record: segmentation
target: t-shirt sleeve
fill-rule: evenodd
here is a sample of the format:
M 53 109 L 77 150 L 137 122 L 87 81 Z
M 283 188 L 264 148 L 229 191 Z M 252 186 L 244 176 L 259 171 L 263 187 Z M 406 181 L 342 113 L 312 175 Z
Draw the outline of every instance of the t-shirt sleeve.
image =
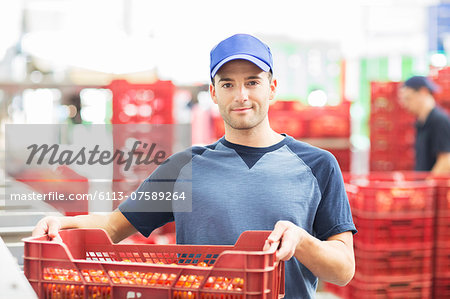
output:
M 138 188 L 133 194 L 129 196 L 127 200 L 120 204 L 118 208 L 131 224 L 143 235 L 147 237 L 157 228 L 165 224 L 174 220 L 174 216 L 171 207 L 171 201 L 152 201 L 150 197 L 154 194 L 172 194 L 174 186 L 182 168 L 191 161 L 192 155 L 190 151 L 185 151 L 174 155 L 169 158 L 154 171 Z M 158 212 L 152 211 L 152 207 L 158 207 Z M 151 200 L 144 200 L 146 196 Z M 141 200 L 136 199 L 141 198 Z
M 446 153 L 450 152 L 450 122 L 449 118 L 443 115 L 441 119 L 440 120 L 435 122 L 435 129 L 433 130 L 435 133 L 435 145 L 436 153 L 437 155 L 441 153 Z
M 321 193 L 321 200 L 318 207 L 313 227 L 314 232 L 316 237 L 321 240 L 326 240 L 332 236 L 343 232 L 350 231 L 355 234 L 357 231 L 353 222 L 351 211 L 342 176 L 339 166 L 334 156 L 326 151 L 325 157 L 315 174 L 318 182 Z

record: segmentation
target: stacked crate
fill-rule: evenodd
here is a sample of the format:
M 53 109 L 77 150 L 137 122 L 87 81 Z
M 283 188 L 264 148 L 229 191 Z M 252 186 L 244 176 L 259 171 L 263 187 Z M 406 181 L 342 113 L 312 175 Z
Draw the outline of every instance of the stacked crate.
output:
M 401 85 L 397 82 L 371 82 L 371 89 L 370 133 L 371 148 L 370 155 L 370 171 L 412 170 L 414 167 L 414 143 L 415 139 L 414 116 L 406 111 L 401 105 L 398 98 L 398 90 Z
M 440 106 L 445 109 L 450 116 L 450 67 L 447 67 L 442 69 L 435 71 L 431 78 L 440 88 L 439 92 L 438 92 L 434 95 L 435 99 L 439 106 Z
M 450 298 L 450 177 L 442 177 L 440 178 L 436 178 L 437 184 L 436 224 L 435 256 L 434 287 L 434 298 Z
M 116 80 L 111 82 L 107 88 L 111 90 L 113 96 L 112 101 L 113 147 L 114 153 L 117 149 L 127 153 L 132 150 L 137 141 L 141 143 L 135 149 L 135 160 L 139 154 L 142 162 L 145 158 L 147 162 L 155 158 L 157 153 L 161 151 L 165 154 L 164 160 L 172 154 L 174 142 L 173 113 L 173 99 L 175 91 L 175 85 L 170 81 L 160 81 L 150 84 L 133 84 L 123 80 Z M 157 168 L 158 164 L 153 162 L 140 164 L 134 163 L 129 167 L 124 163 L 113 163 L 113 182 L 112 189 L 114 196 L 118 199 L 130 194 L 137 189 L 142 182 Z M 139 235 L 132 236 L 124 242 L 145 243 L 150 243 L 161 235 L 170 234 L 170 240 L 166 243 L 174 243 L 173 235 L 175 228 L 173 224 L 167 224 L 166 226 L 157 230 L 147 239 Z M 122 202 L 116 199 L 113 203 L 114 209 Z
M 362 176 L 355 176 L 344 174 L 347 192 L 352 210 L 354 221 L 358 231 L 354 238 L 356 269 L 354 278 L 347 287 L 338 287 L 326 283 L 326 289 L 343 298 L 432 298 L 434 233 L 435 199 L 435 181 L 427 179 L 428 173 L 400 172 L 377 172 Z
M 387 179 L 368 176 L 358 179 L 353 182 L 358 189 L 357 194 L 352 203 L 352 208 L 355 224 L 359 231 L 355 238 L 356 275 L 351 284 L 351 298 L 431 298 L 433 266 L 432 258 L 434 233 L 434 181 L 395 181 L 386 174 Z
M 175 90 L 175 86 L 169 81 L 158 81 L 152 84 L 131 84 L 124 80 L 115 80 L 107 87 L 112 91 L 113 97 L 113 112 L 112 117 L 114 146 L 113 150 L 119 149 L 126 153 L 130 150 L 137 140 L 142 142 L 136 150 L 143 153 L 142 157 L 146 157 L 150 150 L 153 143 L 157 146 L 153 150 L 153 154 L 162 149 L 166 154 L 166 158 L 172 153 L 173 135 L 173 127 L 165 124 L 173 124 L 173 98 Z M 143 164 L 139 165 L 132 165 L 129 169 L 125 170 L 126 164 L 114 163 L 113 171 L 114 175 L 113 187 L 113 191 L 127 194 L 135 190 L 144 179 L 158 166 L 154 163 L 147 165 Z M 144 149 L 144 143 L 148 145 Z

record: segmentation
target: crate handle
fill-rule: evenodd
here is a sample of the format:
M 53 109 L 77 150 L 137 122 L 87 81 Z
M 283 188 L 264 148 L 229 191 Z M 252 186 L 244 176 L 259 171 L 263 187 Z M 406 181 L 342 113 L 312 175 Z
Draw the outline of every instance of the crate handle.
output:
M 411 224 L 411 220 L 393 220 L 392 224 L 394 225 L 405 226 L 409 225 Z
M 266 230 L 268 231 L 244 231 L 240 236 L 236 242 L 234 248 L 234 249 L 239 250 L 250 250 L 261 251 L 264 246 L 266 240 L 269 235 L 270 235 L 271 231 Z
M 390 287 L 397 288 L 408 287 L 409 285 L 409 283 L 392 283 L 391 282 Z

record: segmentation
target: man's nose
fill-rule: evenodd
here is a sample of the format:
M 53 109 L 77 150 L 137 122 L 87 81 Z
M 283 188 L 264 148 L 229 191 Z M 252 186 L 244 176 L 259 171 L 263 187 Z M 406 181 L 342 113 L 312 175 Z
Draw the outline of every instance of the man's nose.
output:
M 241 87 L 237 89 L 236 100 L 240 102 L 244 102 L 248 100 L 248 93 L 249 95 L 248 89 L 244 86 L 246 85 L 242 85 L 243 86 L 239 86 Z

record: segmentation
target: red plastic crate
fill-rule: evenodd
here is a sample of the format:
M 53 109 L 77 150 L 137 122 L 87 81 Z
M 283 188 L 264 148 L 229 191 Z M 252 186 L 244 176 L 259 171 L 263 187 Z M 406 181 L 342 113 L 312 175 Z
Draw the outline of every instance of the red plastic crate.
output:
M 225 130 L 223 118 L 219 115 L 213 115 L 212 118 L 213 134 L 213 137 L 217 139 L 221 138 L 225 134 Z
M 405 161 L 410 161 L 414 162 L 415 158 L 415 151 L 413 146 L 409 145 L 393 146 L 390 142 L 383 139 L 371 140 L 371 146 L 370 157 L 371 161 L 383 160 L 388 161 L 392 161 L 396 165 L 400 164 Z
M 357 186 L 350 183 L 348 182 L 351 181 L 351 174 L 344 172 L 343 175 L 344 180 L 344 184 L 346 192 L 351 208 L 353 209 L 354 202 L 359 191 L 359 189 Z
M 382 131 L 377 132 L 375 129 L 371 129 L 371 139 L 370 137 L 371 145 L 371 150 L 396 150 L 392 153 L 393 155 L 401 153 L 401 148 L 409 148 L 413 149 L 413 147 L 415 140 L 415 132 L 412 128 L 408 129 L 405 129 L 398 133 L 394 132 L 386 132 Z
M 414 150 L 412 146 L 402 152 L 401 148 L 391 146 L 387 149 L 382 151 L 370 151 L 370 171 L 382 171 L 386 172 L 397 171 L 409 171 L 413 170 L 415 165 L 414 156 L 415 155 Z M 400 155 L 400 153 L 405 153 L 404 155 Z
M 137 189 L 142 182 L 158 167 L 158 164 L 167 159 L 172 153 L 172 147 L 175 142 L 174 138 L 175 130 L 173 125 L 165 124 L 116 124 L 112 126 L 113 142 L 113 152 L 119 150 L 126 153 L 136 146 L 135 151 L 135 157 L 140 159 L 140 164 L 134 163 L 119 163 L 119 159 L 116 159 L 113 164 L 113 177 L 112 190 L 117 197 L 113 202 L 113 209 L 117 208 L 121 202 L 125 199 L 123 195 L 129 194 Z M 163 152 L 165 156 L 157 161 L 152 161 L 159 152 Z
M 356 270 L 359 276 L 370 277 L 371 282 L 388 280 L 390 276 L 415 276 L 417 277 L 423 275 L 427 277 L 431 276 L 433 273 L 432 264 L 433 266 L 433 255 L 432 243 L 426 244 L 422 244 L 418 247 L 405 249 L 391 249 L 389 248 L 373 250 L 372 246 L 365 246 L 362 244 L 358 243 L 355 248 Z
M 408 212 L 421 212 L 423 213 L 434 212 L 435 204 L 434 196 L 435 194 L 435 181 L 373 181 L 363 178 L 356 179 L 351 183 L 358 185 L 359 189 L 358 195 L 355 200 L 354 210 L 364 212 L 375 212 L 388 214 L 392 214 Z
M 448 247 L 450 247 L 450 243 L 446 243 L 450 240 L 450 213 L 448 213 L 441 216 L 437 216 L 436 219 L 436 243 L 437 245 L 442 247 L 442 244 L 448 244 Z
M 428 280 L 418 281 L 414 278 L 406 277 L 399 277 L 393 276 L 383 282 L 371 282 L 370 278 L 367 280 L 361 280 L 356 275 L 350 284 L 349 298 L 356 299 L 364 298 L 365 299 L 430 299 L 431 297 L 432 286 L 431 275 Z
M 331 283 L 325 282 L 323 282 L 324 290 L 337 296 L 340 298 L 348 298 L 349 296 L 349 289 L 350 289 L 348 285 L 342 287 Z
M 446 278 L 438 278 L 434 280 L 433 294 L 434 294 L 433 298 L 440 299 L 450 299 L 450 277 Z
M 395 163 L 390 159 L 382 159 L 384 160 L 379 159 L 375 159 L 371 158 L 370 163 L 370 170 L 373 171 L 391 171 L 398 170 Z
M 141 234 L 139 232 L 132 235 L 121 241 L 120 244 L 159 244 L 163 245 L 170 244 L 176 244 L 176 233 L 159 234 L 159 233 L 152 232 L 148 238 L 147 238 Z
M 379 215 L 379 213 L 371 213 L 353 212 L 353 216 L 358 232 L 354 237 L 355 246 L 357 247 L 361 245 L 372 246 L 372 248 L 381 250 L 387 247 L 394 249 L 403 249 L 420 248 L 428 243 L 431 249 L 434 239 L 434 219 L 432 211 L 426 214 L 420 213 L 397 214 L 388 218 Z
M 392 96 L 386 95 L 384 95 L 380 93 L 381 94 L 373 94 L 371 100 L 371 113 L 376 113 L 391 114 L 395 113 L 398 109 L 399 104 L 397 98 L 395 98 L 391 95 Z
M 44 168 L 35 168 L 25 169 L 14 176 L 14 179 L 22 183 L 27 185 L 35 191 L 42 194 L 46 195 L 51 198 L 49 195 L 54 194 L 63 194 L 67 199 L 70 196 L 75 196 L 79 198 L 85 198 L 86 194 L 89 194 L 89 182 L 88 178 L 78 173 L 73 169 L 66 165 L 59 165 L 56 169 Z M 45 200 L 43 201 L 67 216 L 72 216 L 88 214 L 88 200 Z
M 309 130 L 309 137 L 313 138 L 330 137 L 350 137 L 350 104 L 348 101 L 344 101 L 343 103 L 338 106 L 310 107 L 307 112 L 310 119 Z
M 318 116 L 311 119 L 309 128 L 310 132 L 309 137 L 315 137 L 313 138 L 324 137 L 350 137 L 350 124 L 349 115 L 328 115 L 324 111 L 324 115 Z
M 378 113 L 370 113 L 370 130 L 376 130 L 387 131 L 389 130 L 397 132 L 401 132 L 402 129 L 412 129 L 414 132 L 414 127 L 415 119 L 413 115 L 408 113 L 398 112 L 394 114 Z
M 112 124 L 140 123 L 173 124 L 173 98 L 175 91 L 175 85 L 170 81 L 157 81 L 151 84 L 134 84 L 130 83 L 125 80 L 114 80 L 106 87 L 112 91 L 113 97 L 113 107 Z
M 399 161 L 399 160 L 395 161 L 391 161 L 384 159 L 378 160 L 373 161 L 370 162 L 370 169 L 374 171 L 408 171 L 414 169 L 414 161 L 411 159 Z
M 292 101 L 288 101 L 279 100 L 272 102 L 271 101 L 269 111 L 273 111 L 271 112 L 278 111 L 301 111 L 305 110 L 309 108 L 309 106 L 305 105 L 301 102 L 296 100 Z
M 354 180 L 361 180 L 361 179 L 374 182 L 395 182 L 412 181 L 416 181 L 433 180 L 434 178 L 430 172 L 412 171 L 401 171 L 383 172 L 379 172 L 375 171 L 367 174 L 363 174 L 359 175 L 351 174 L 349 179 Z
M 437 244 L 435 250 L 435 277 L 437 278 L 441 278 L 450 277 L 450 242 L 448 238 L 447 241 L 448 242 Z
M 284 297 L 284 263 L 275 261 L 276 244 L 268 251 L 261 251 L 270 231 L 250 231 L 242 233 L 234 246 L 172 245 L 143 245 L 113 244 L 105 231 L 98 229 L 73 229 L 59 232 L 63 243 L 47 240 L 47 236 L 24 239 L 24 272 L 30 283 L 40 298 L 137 298 L 188 298 L 192 299 L 211 298 L 271 298 L 275 299 Z M 206 266 L 196 266 L 203 262 Z
M 339 165 L 341 169 L 341 171 L 350 171 L 351 159 L 351 151 L 349 148 L 345 149 L 330 149 L 328 148 L 324 150 L 326 150 L 333 154 L 338 162 Z
M 370 82 L 371 92 L 371 98 L 375 98 L 381 96 L 386 96 L 390 98 L 397 98 L 398 90 L 400 86 L 400 82 Z
M 298 138 L 303 137 L 308 135 L 308 124 L 301 112 L 293 111 L 275 111 L 271 112 L 269 109 L 269 114 L 270 124 L 273 130 L 279 133 L 286 133 L 294 138 Z
M 434 178 L 437 184 L 437 202 L 436 207 L 438 216 L 439 215 L 446 215 L 450 216 L 450 176 L 446 177 L 441 176 L 441 177 Z

